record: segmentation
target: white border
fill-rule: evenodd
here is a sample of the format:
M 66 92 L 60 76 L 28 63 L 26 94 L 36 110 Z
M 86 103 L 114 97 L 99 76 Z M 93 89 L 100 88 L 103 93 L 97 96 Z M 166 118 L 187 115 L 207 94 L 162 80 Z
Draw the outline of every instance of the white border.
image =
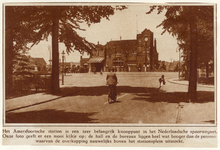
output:
M 203 3 L 216 3 L 217 5 L 217 43 L 219 43 L 219 37 L 218 39 L 219 33 L 219 29 L 218 31 L 219 25 L 219 7 L 220 1 L 216 0 L 166 0 L 168 1 L 160 0 L 135 0 L 137 1 L 131 0 L 107 0 L 109 1 L 103 0 L 77 0 L 64 0 L 60 1 L 56 0 L 47 0 L 49 1 L 43 0 L 18 0 L 20 1 L 12 0 L 0 0 L 1 4 L 6 3 L 18 3 L 25 2 L 23 3 L 34 2 L 40 2 L 38 3 L 46 2 L 50 3 L 55 2 L 62 2 L 60 3 L 67 2 L 115 2 L 120 2 L 139 3 L 137 2 L 144 3 L 170 3 L 168 4 L 177 3 Z M 3 150 L 16 150 L 20 149 L 23 150 L 27 150 L 34 149 L 32 150 L 39 149 L 56 149 L 60 150 L 64 148 L 67 149 L 74 149 L 72 148 L 81 149 L 103 149 L 103 147 L 82 147 L 62 146 L 4 146 L 0 145 L 0 149 Z M 131 149 L 146 149 L 146 147 L 128 147 L 124 148 L 116 147 L 105 147 L 105 149 Z M 0 75 L 1 79 L 0 83 L 2 88 L 3 71 L 2 73 L 2 64 L 1 66 L 1 70 Z M 165 149 L 190 149 L 188 148 L 162 148 Z M 220 140 L 217 141 L 219 141 L 218 146 L 218 148 L 210 148 L 216 150 L 220 148 Z M 3 14 L 3 10 L 1 9 L 0 13 L 1 21 Z M 0 24 L 1 28 L 0 33 L 2 38 L 2 23 Z M 218 127 L 218 132 L 219 130 L 219 118 L 218 117 L 217 121 Z M 147 147 L 147 149 L 163 149 L 161 148 L 151 148 Z M 217 46 L 217 59 L 219 55 L 218 52 L 218 44 Z M 0 46 L 2 49 L 2 39 L 0 42 Z M 2 55 L 0 55 L 0 59 L 2 63 Z M 1 100 L 0 107 L 1 109 L 2 107 L 2 102 Z M 219 83 L 218 79 L 217 82 L 217 86 L 218 88 Z M 217 108 L 219 108 L 219 104 L 220 102 L 218 100 L 218 104 Z M 0 122 L 2 126 L 2 119 L 0 118 Z M 219 110 L 218 112 L 217 116 L 220 116 Z M 203 150 L 207 149 L 211 149 L 209 148 L 202 148 Z M 219 65 L 218 60 L 217 62 L 217 68 Z M 0 115 L 2 118 L 2 112 L 1 110 Z M 218 139 L 220 136 L 219 131 L 218 133 Z M 217 93 L 219 93 L 219 89 L 217 88 Z M 192 149 L 199 149 L 197 148 L 189 148 Z M 0 135 L 2 132 L 2 130 L 0 130 Z M 1 8 L 3 8 L 3 5 L 1 5 Z M 1 89 L 1 95 L 3 94 Z

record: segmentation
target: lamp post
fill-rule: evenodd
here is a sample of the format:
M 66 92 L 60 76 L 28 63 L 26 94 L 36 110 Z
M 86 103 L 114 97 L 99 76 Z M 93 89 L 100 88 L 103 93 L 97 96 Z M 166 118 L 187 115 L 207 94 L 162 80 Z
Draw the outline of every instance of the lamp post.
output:
M 62 55 L 62 85 L 64 85 L 64 62 L 65 52 L 63 50 Z

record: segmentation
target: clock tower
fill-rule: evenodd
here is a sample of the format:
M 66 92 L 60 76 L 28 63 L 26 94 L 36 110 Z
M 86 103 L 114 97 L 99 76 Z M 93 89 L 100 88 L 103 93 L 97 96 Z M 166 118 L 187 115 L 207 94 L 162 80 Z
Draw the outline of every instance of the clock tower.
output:
M 142 33 L 137 35 L 138 47 L 137 59 L 138 67 L 142 66 L 141 67 L 146 71 L 150 71 L 153 70 L 153 53 L 152 55 L 153 51 L 153 32 L 149 31 L 151 30 L 145 29 Z

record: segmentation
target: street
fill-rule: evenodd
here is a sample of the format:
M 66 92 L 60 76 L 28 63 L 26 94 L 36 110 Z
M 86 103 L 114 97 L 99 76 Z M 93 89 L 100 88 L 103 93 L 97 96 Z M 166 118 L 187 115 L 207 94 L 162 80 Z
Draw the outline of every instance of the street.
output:
M 8 108 L 14 103 L 13 100 L 7 100 L 5 106 L 8 110 L 6 112 L 6 123 L 105 123 L 122 123 L 145 124 L 211 124 L 215 123 L 215 114 L 216 114 L 214 98 L 214 88 L 202 87 L 198 87 L 198 101 L 190 104 L 187 95 L 188 86 L 168 82 L 169 79 L 178 78 L 178 72 L 165 72 L 161 73 L 157 72 L 117 72 L 118 81 L 117 90 L 118 95 L 116 103 L 108 104 L 107 99 L 108 88 L 106 85 L 106 71 L 103 75 L 90 73 L 79 73 L 67 74 L 64 79 L 64 85 L 61 85 L 61 97 L 55 98 L 51 95 L 53 100 L 41 102 L 35 105 L 28 105 L 30 98 L 22 104 L 28 107 L 24 107 L 20 106 L 15 109 Z M 166 84 L 162 89 L 162 91 L 158 92 L 159 82 L 158 80 L 163 73 L 165 76 Z

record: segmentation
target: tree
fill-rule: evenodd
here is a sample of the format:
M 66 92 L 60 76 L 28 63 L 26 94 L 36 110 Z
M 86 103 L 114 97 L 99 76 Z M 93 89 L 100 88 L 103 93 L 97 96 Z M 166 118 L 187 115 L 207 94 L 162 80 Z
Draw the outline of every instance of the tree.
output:
M 147 14 L 151 13 L 153 10 L 157 9 L 159 14 L 164 10 L 166 10 L 165 17 L 167 18 L 157 27 L 162 26 L 164 30 L 162 34 L 166 31 L 176 37 L 180 48 L 182 49 L 184 54 L 185 54 L 186 66 L 188 66 L 188 57 L 190 61 L 189 70 L 190 68 L 189 77 L 189 87 L 188 89 L 189 99 L 193 100 L 193 101 L 197 99 L 196 95 L 197 81 L 197 64 L 198 60 L 203 60 L 208 61 L 213 59 L 213 54 L 214 48 L 212 47 L 214 42 L 213 39 L 213 6 L 152 6 L 150 10 Z M 202 59 L 205 54 L 206 59 Z M 208 49 L 206 45 L 210 45 Z
M 173 71 L 178 72 L 180 68 L 179 64 L 176 64 L 176 65 Z
M 165 61 L 162 61 L 160 64 L 160 66 L 158 68 L 159 71 L 167 71 L 167 67 L 166 66 Z
M 6 28 L 5 33 L 5 61 L 5 76 L 6 80 L 5 85 L 5 92 L 7 97 L 11 92 L 12 85 L 12 81 L 13 67 L 12 61 L 8 61 L 13 59 L 13 42 L 12 29 L 10 27 L 13 23 L 9 21 L 12 16 L 13 18 L 13 11 L 12 7 L 7 7 L 5 11 L 6 13 L 5 24 Z
M 59 57 L 58 42 L 62 42 L 65 44 L 67 53 L 69 53 L 72 51 L 77 50 L 82 53 L 87 51 L 89 54 L 94 47 L 94 44 L 90 43 L 84 38 L 79 36 L 76 30 L 85 30 L 80 28 L 80 23 L 85 23 L 90 26 L 92 23 L 96 23 L 100 22 L 102 18 L 109 19 L 109 16 L 114 14 L 114 10 L 121 10 L 126 8 L 123 6 L 114 6 L 116 7 L 108 6 L 21 6 L 17 7 L 10 7 L 6 13 L 6 26 L 12 26 L 9 24 L 14 24 L 12 18 L 16 15 L 16 11 L 21 18 L 16 18 L 23 26 L 30 30 L 28 33 L 34 33 L 29 37 L 23 37 L 34 44 L 38 44 L 42 40 L 47 39 L 50 34 L 52 37 L 52 68 L 51 87 L 51 91 L 54 95 L 59 93 Z M 10 43 L 13 43 L 13 40 L 10 36 L 10 32 L 7 32 L 6 41 L 10 41 Z M 10 53 L 11 48 L 6 48 L 6 53 Z M 6 74 L 10 75 L 9 70 Z M 12 9 L 15 12 L 10 13 Z M 7 66 L 11 66 L 8 63 Z M 8 57 L 13 57 L 11 56 L 5 56 Z M 22 36 L 26 34 L 24 33 Z
M 13 67 L 13 75 L 17 76 L 20 75 L 22 76 L 27 75 L 33 75 L 34 68 L 30 63 L 30 57 L 25 55 L 26 54 L 17 54 L 15 60 L 16 60 Z
M 30 9 L 25 10 L 24 7 L 9 6 L 5 6 L 5 67 L 5 76 L 6 80 L 5 85 L 5 92 L 6 96 L 9 96 L 13 90 L 13 85 L 12 81 L 13 75 L 13 66 L 15 62 L 16 56 L 21 51 L 26 51 L 28 50 L 27 43 L 33 42 L 35 33 L 33 28 L 31 28 L 32 22 L 28 23 L 27 23 L 26 19 L 28 18 L 31 11 Z

